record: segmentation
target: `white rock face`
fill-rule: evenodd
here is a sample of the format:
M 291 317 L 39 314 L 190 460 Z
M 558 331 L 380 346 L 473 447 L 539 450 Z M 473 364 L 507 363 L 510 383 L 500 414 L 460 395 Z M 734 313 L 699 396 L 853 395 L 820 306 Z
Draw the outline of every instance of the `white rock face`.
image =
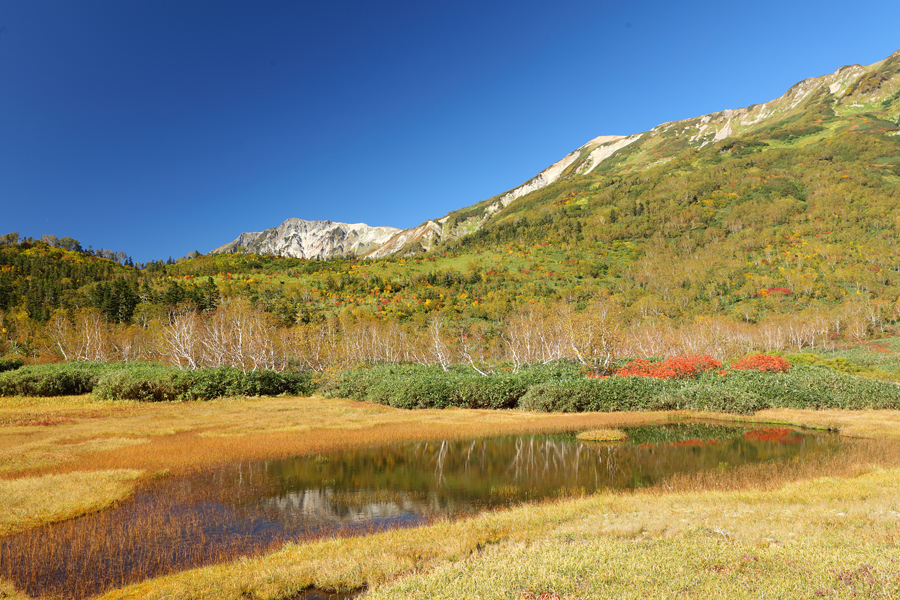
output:
M 628 137 L 616 136 L 603 136 L 592 141 L 581 148 L 588 148 L 599 141 L 599 145 L 590 151 L 587 159 L 578 168 L 578 173 L 586 173 L 591 171 L 602 162 L 613 155 L 619 150 L 641 138 L 644 135 L 640 133 Z
M 295 218 L 290 218 L 277 227 L 260 232 L 250 232 L 242 234 L 232 242 L 213 250 L 213 254 L 235 252 L 241 246 L 249 252 L 303 258 L 326 259 L 335 256 L 360 256 L 380 247 L 401 230 L 391 227 L 372 227 L 362 223 L 350 224 L 327 221 L 308 221 Z
M 366 255 L 365 258 L 382 258 L 393 254 L 410 251 L 410 246 L 418 244 L 424 249 L 430 249 L 435 243 L 441 239 L 442 229 L 435 221 L 430 220 L 421 225 L 411 229 L 399 230 L 382 245 Z

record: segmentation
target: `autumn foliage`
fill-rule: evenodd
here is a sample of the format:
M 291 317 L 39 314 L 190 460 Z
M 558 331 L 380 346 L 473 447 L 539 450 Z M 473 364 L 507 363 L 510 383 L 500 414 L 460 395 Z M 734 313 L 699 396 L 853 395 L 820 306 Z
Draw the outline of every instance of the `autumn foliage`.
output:
M 692 356 L 674 357 L 655 362 L 649 362 L 639 358 L 616 372 L 617 376 L 621 377 L 634 376 L 664 379 L 675 379 L 694 378 L 704 372 L 721 368 L 722 364 L 708 355 L 703 356 Z
M 780 357 L 759 354 L 754 356 L 748 357 L 739 360 L 732 365 L 732 370 L 754 370 L 770 372 L 787 372 L 791 367 L 788 361 Z

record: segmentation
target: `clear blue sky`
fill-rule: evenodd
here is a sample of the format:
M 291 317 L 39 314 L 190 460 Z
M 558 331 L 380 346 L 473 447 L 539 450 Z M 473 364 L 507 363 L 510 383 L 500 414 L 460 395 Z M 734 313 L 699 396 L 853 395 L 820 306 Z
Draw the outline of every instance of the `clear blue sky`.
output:
M 260 231 L 293 217 L 409 227 L 514 187 L 595 136 L 641 132 L 660 123 L 777 98 L 798 80 L 831 72 L 845 64 L 878 62 L 900 47 L 900 2 L 603 2 L 501 2 L 458 0 L 372 1 L 4 0 L 0 4 L 0 234 L 17 230 L 24 236 L 72 236 L 86 245 L 124 251 L 140 262 L 212 249 L 247 231 Z

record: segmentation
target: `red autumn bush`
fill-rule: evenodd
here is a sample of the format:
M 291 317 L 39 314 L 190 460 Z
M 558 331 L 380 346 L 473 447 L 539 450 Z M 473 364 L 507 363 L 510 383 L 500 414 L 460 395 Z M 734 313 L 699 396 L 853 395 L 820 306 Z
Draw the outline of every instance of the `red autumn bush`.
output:
M 787 372 L 791 367 L 788 361 L 781 357 L 765 355 L 756 355 L 751 357 L 746 357 L 737 361 L 732 367 L 733 370 L 756 370 L 770 372 Z
M 722 368 L 722 364 L 707 355 L 699 357 L 675 357 L 656 362 L 648 362 L 642 359 L 637 359 L 621 369 L 617 370 L 616 375 L 620 377 L 634 376 L 667 379 L 679 379 L 696 377 L 703 372 L 714 370 Z

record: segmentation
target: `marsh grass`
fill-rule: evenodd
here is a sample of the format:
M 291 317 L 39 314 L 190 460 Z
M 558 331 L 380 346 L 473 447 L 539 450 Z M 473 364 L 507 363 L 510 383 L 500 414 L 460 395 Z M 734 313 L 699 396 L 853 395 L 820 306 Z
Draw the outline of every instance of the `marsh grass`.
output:
M 483 437 L 513 433 L 548 433 L 582 428 L 662 422 L 678 417 L 670 413 L 559 415 L 506 411 L 465 409 L 407 411 L 355 401 L 317 398 L 274 398 L 217 400 L 201 403 L 156 403 L 152 404 L 97 402 L 86 397 L 69 399 L 68 409 L 61 410 L 54 399 L 15 399 L 8 408 L 3 398 L 0 409 L 0 478 L 89 470 L 135 468 L 153 472 L 168 469 L 174 473 L 249 459 L 277 458 L 402 441 Z M 15 425 L 23 419 L 62 419 L 66 421 L 54 426 L 36 427 Z
M 619 429 L 614 429 L 606 428 L 604 429 L 595 429 L 582 432 L 577 434 L 576 438 L 583 441 L 606 442 L 625 441 L 629 436 L 623 431 Z
M 239 598 L 244 597 L 287 598 L 306 588 L 350 590 L 367 586 L 371 598 L 523 597 L 521 592 L 544 593 L 555 589 L 564 597 L 656 597 L 686 595 L 697 597 L 811 597 L 816 589 L 840 592 L 843 585 L 829 569 L 852 575 L 867 564 L 890 586 L 891 562 L 882 557 L 895 556 L 898 549 L 894 511 L 900 499 L 900 450 L 897 445 L 865 440 L 852 445 L 850 452 L 784 468 L 769 464 L 712 474 L 678 477 L 637 493 L 605 493 L 526 505 L 486 513 L 467 519 L 349 539 L 330 539 L 286 546 L 263 556 L 176 574 L 111 592 L 104 598 Z M 793 575 L 810 588 L 806 595 L 784 583 Z M 647 578 L 647 565 L 657 562 L 662 576 Z M 755 585 L 741 591 L 749 576 L 757 579 Z M 572 560 L 583 566 L 571 571 Z M 743 555 L 757 558 L 740 562 Z
M 130 495 L 133 483 L 142 473 L 137 470 L 75 472 L 61 475 L 49 475 L 11 480 L 0 480 L 0 535 L 6 535 L 30 528 L 66 520 L 103 509 Z
M 82 599 L 124 585 L 199 566 L 255 556 L 278 549 L 288 542 L 296 543 L 326 537 L 333 538 L 372 534 L 380 528 L 348 525 L 324 526 L 300 533 L 287 532 L 263 518 L 250 520 L 234 518 L 235 509 L 211 500 L 188 508 L 177 495 L 139 493 L 133 501 L 113 512 L 102 512 L 47 528 L 0 538 L 0 576 L 31 595 Z M 427 524 L 429 519 L 409 520 L 406 526 Z
M 658 555 L 665 569 L 675 569 L 697 536 L 726 539 L 713 529 L 720 528 L 731 541 L 769 548 L 762 535 L 789 549 L 802 535 L 811 547 L 821 542 L 825 559 L 848 555 L 834 537 L 877 539 L 866 552 L 897 554 L 896 537 L 883 532 L 884 515 L 900 506 L 899 471 L 880 471 L 900 467 L 897 446 L 890 441 L 859 440 L 845 454 L 773 468 L 762 465 L 712 473 L 677 476 L 637 493 L 605 493 L 584 497 L 573 489 L 570 498 L 487 513 L 467 519 L 357 537 L 286 543 L 277 538 L 255 550 L 260 555 L 235 559 L 224 554 L 202 558 L 221 564 L 175 573 L 107 593 L 110 598 L 199 598 L 290 597 L 309 587 L 346 590 L 383 585 L 402 576 L 415 589 L 414 580 L 456 565 L 473 576 L 492 549 L 500 556 L 528 548 L 580 539 L 591 552 L 610 547 L 610 561 L 638 561 L 644 556 L 635 544 L 661 539 L 671 544 Z M 69 478 L 73 491 L 89 484 L 74 475 L 87 470 L 139 469 L 165 480 L 183 473 L 236 461 L 319 453 L 387 442 L 624 427 L 683 418 L 685 413 L 546 414 L 462 409 L 405 411 L 352 401 L 311 398 L 232 399 L 190 404 L 169 403 L 151 404 L 99 402 L 88 397 L 0 400 L 0 465 L 3 480 L 13 482 L 51 474 Z M 826 411 L 780 410 L 729 418 L 737 422 L 770 422 L 838 429 L 855 436 L 900 437 L 900 411 Z M 153 523 L 136 519 L 135 534 L 158 536 L 171 564 L 175 533 L 190 531 L 190 523 Z M 849 560 L 837 566 L 849 578 L 865 578 L 860 564 Z M 48 538 L 41 544 L 58 548 L 87 541 Z M 542 592 L 538 587 L 504 588 L 510 598 L 524 592 Z M 26 562 L 26 549 L 15 555 L 2 551 L 3 561 Z M 767 519 L 765 528 L 754 526 L 760 514 Z M 878 563 L 874 577 L 889 577 Z M 402 597 L 401 591 L 385 589 L 384 594 Z M 807 529 L 795 531 L 799 516 Z M 764 578 L 786 574 L 765 571 Z M 729 565 L 718 577 L 730 577 Z M 808 515 L 825 515 L 821 523 Z M 581 596 L 599 595 L 582 589 Z M 835 516 L 842 511 L 853 518 Z

